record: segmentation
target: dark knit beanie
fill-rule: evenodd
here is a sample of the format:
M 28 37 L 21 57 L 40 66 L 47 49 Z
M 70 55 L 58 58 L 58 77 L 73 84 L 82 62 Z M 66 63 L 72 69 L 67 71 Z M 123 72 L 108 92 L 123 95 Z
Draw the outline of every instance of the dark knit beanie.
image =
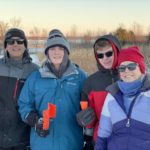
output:
M 119 54 L 118 59 L 118 67 L 122 62 L 127 61 L 131 61 L 136 63 L 139 64 L 140 69 L 143 74 L 145 74 L 145 66 L 144 57 L 140 51 L 140 49 L 136 46 L 131 46 L 133 47 L 129 47 L 125 49 L 122 49 Z
M 16 28 L 12 28 L 8 30 L 5 35 L 4 40 L 4 48 L 6 48 L 7 42 L 7 40 L 12 38 L 13 37 L 18 37 L 22 39 L 24 39 L 24 44 L 27 49 L 27 43 L 28 45 L 27 41 L 24 31 L 20 29 Z
M 46 54 L 47 54 L 47 50 L 52 47 L 56 46 L 60 46 L 64 48 L 66 51 L 67 49 L 68 55 L 70 52 L 69 53 L 70 49 L 70 45 L 67 39 L 66 39 L 61 31 L 57 29 L 54 29 L 49 32 L 49 36 L 46 42 L 45 53 Z

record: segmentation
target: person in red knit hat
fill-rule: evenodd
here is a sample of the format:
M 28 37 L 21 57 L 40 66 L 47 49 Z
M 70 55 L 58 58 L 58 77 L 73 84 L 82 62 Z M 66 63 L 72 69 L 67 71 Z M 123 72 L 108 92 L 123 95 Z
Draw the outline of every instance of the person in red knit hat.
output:
M 140 50 L 137 46 L 132 46 L 121 50 L 119 54 L 117 67 L 120 76 L 120 80 L 115 83 L 111 85 L 107 88 L 108 93 L 105 100 L 102 111 L 100 119 L 100 123 L 98 131 L 98 136 L 95 147 L 95 150 L 149 150 L 150 146 L 149 142 L 150 140 L 150 119 L 149 115 L 150 111 L 150 76 L 146 73 L 146 69 L 145 65 L 144 58 Z

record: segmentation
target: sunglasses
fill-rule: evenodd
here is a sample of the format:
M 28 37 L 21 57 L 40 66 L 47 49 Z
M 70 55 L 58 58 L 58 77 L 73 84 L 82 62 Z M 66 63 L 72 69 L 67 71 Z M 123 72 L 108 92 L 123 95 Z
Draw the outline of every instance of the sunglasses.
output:
M 127 67 L 129 71 L 131 71 L 135 70 L 138 64 L 134 63 L 131 63 L 127 65 L 120 65 L 118 68 L 118 72 L 125 72 L 125 71 Z
M 113 55 L 113 51 L 108 51 L 105 53 L 97 53 L 97 56 L 99 59 L 103 59 L 105 54 L 106 57 L 111 57 Z
M 10 39 L 6 40 L 6 43 L 10 45 L 12 45 L 16 42 L 18 44 L 23 44 L 24 43 L 24 39 Z

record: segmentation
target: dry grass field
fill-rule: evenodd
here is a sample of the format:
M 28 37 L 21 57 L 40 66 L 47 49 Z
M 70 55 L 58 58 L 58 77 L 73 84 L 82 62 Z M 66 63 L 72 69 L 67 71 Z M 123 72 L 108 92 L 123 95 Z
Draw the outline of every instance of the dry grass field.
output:
M 69 56 L 72 61 L 77 64 L 89 74 L 90 74 L 96 71 L 97 69 L 97 67 L 95 59 L 93 52 L 93 51 L 92 47 L 90 50 L 90 48 L 86 49 L 82 48 L 83 49 L 79 49 L 73 50 L 71 51 L 70 56 Z M 147 46 L 143 45 L 140 45 L 140 47 L 145 57 L 146 64 L 150 64 L 150 46 L 146 45 Z M 38 55 L 40 62 L 43 62 L 45 58 L 44 54 L 42 53 L 38 53 Z M 131 45 L 126 45 L 122 48 L 125 48 Z
M 88 49 L 80 49 L 78 50 L 72 50 L 69 57 L 70 57 L 71 61 L 78 65 L 89 74 L 90 74 L 96 71 L 97 67 L 96 66 L 96 62 L 94 56 L 92 48 L 90 51 L 90 49 L 86 50 Z M 38 55 L 40 62 L 43 62 L 45 59 L 45 57 L 43 53 L 38 53 Z

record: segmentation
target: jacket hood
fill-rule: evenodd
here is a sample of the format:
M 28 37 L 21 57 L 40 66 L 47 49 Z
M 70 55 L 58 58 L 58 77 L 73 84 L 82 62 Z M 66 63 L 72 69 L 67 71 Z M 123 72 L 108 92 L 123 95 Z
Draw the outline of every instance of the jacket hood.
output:
M 95 58 L 96 58 L 97 64 L 99 70 L 106 70 L 100 63 L 98 59 L 97 54 L 95 48 L 95 44 L 96 46 L 97 42 L 102 40 L 106 40 L 111 44 L 113 52 L 114 52 L 114 61 L 112 67 L 112 69 L 115 69 L 117 65 L 117 61 L 118 53 L 121 49 L 121 44 L 117 38 L 113 35 L 111 34 L 106 34 L 108 35 L 104 35 L 97 38 L 93 46 Z

